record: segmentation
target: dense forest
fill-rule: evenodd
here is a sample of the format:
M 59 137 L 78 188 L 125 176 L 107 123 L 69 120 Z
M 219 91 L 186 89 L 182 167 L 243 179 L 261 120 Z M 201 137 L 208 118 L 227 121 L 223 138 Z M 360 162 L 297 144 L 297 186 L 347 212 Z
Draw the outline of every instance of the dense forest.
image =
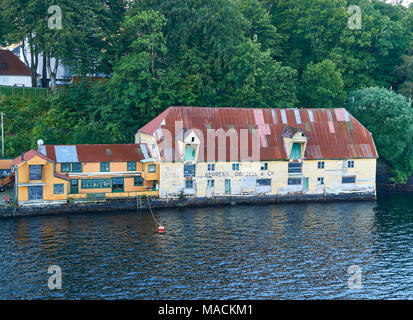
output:
M 104 143 L 131 143 L 137 129 L 171 105 L 306 108 L 345 107 L 372 132 L 380 155 L 393 170 L 395 182 L 403 183 L 413 170 L 413 6 L 391 5 L 382 1 L 312 0 L 96 0 L 0 0 L 0 44 L 7 45 L 25 40 L 33 53 L 45 53 L 46 57 L 56 57 L 60 63 L 71 66 L 72 70 L 83 77 L 100 73 L 108 75 L 108 79 L 93 83 L 85 81 L 66 90 L 58 89 L 45 98 L 0 97 L 0 111 L 5 113 L 6 153 L 9 158 L 34 147 L 37 139 L 42 138 L 47 144 Z M 48 7 L 57 4 L 62 10 L 62 28 L 48 28 Z M 356 11 L 350 8 L 356 4 L 360 9 L 360 27 L 353 28 Z M 35 68 L 34 60 L 28 63 Z

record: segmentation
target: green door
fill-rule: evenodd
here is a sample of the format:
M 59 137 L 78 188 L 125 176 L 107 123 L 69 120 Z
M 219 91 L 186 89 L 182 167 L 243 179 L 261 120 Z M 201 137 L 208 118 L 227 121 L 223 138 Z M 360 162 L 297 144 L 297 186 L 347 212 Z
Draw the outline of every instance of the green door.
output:
M 70 180 L 70 193 L 73 194 L 78 194 L 79 192 L 78 180 Z
M 225 194 L 230 194 L 231 192 L 231 181 L 228 179 L 226 179 L 225 182 Z
M 124 192 L 124 178 L 112 178 L 112 192 Z
M 306 191 L 308 191 L 309 185 L 309 178 L 304 178 L 303 181 L 303 189 Z
M 291 154 L 290 158 L 293 159 L 300 159 L 301 157 L 301 144 L 297 143 L 293 143 L 292 150 L 291 149 Z
M 195 150 L 194 146 L 190 145 L 187 145 L 185 149 L 185 155 L 184 160 L 187 161 L 194 161 L 195 159 Z

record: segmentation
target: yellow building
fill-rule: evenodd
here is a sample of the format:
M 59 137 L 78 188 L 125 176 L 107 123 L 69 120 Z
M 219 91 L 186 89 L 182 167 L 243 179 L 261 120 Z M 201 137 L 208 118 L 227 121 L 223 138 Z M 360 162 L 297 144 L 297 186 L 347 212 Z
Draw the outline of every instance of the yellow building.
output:
M 15 192 L 19 205 L 42 205 L 46 203 L 65 203 L 70 199 L 88 200 L 135 197 L 142 195 L 157 196 L 159 183 L 159 166 L 151 156 L 146 145 L 125 144 L 79 145 L 45 145 L 39 144 L 38 151 L 31 150 L 14 159 L 15 183 Z
M 146 143 L 160 166 L 160 183 L 159 194 L 160 198 L 191 197 L 233 197 L 251 195 L 270 195 L 280 197 L 292 195 L 313 198 L 333 197 L 337 195 L 373 198 L 376 194 L 375 180 L 377 152 L 370 132 L 343 108 L 331 109 L 274 109 L 183 107 L 171 107 L 137 131 L 134 143 Z

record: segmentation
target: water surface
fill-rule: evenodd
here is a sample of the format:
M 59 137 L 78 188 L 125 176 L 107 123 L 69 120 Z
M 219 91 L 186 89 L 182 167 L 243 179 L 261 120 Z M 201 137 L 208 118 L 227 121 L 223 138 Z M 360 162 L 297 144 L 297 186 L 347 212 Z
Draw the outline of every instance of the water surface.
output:
M 163 210 L 155 213 L 167 229 L 164 234 L 157 234 L 157 226 L 148 212 L 126 212 L 0 219 L 0 299 L 227 299 L 306 299 L 413 298 L 413 194 L 380 195 L 378 202 L 314 203 Z M 63 279 L 62 290 L 50 291 L 47 284 L 49 276 L 47 270 L 52 264 L 62 267 Z M 348 267 L 358 265 L 362 272 L 362 289 L 348 289 Z

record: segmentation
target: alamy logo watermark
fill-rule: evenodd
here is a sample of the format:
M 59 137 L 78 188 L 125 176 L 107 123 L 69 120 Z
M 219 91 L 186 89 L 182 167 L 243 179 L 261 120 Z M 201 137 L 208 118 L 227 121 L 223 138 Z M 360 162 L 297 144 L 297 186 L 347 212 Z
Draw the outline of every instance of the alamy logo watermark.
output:
M 53 5 L 48 8 L 48 13 L 53 15 L 48 18 L 48 27 L 53 30 L 57 30 L 62 29 L 62 9 L 57 5 Z
M 349 17 L 348 21 L 348 25 L 349 29 L 354 30 L 358 30 L 362 29 L 362 12 L 360 6 L 356 5 L 351 5 L 348 9 L 348 13 L 353 15 Z
M 356 265 L 353 265 L 349 267 L 347 272 L 351 275 L 350 276 L 348 280 L 348 285 L 349 289 L 353 290 L 356 289 L 361 289 L 362 287 L 362 271 L 360 266 Z
M 166 128 L 161 128 L 156 131 L 156 138 L 161 141 L 160 146 L 162 150 L 162 156 L 168 161 L 190 158 L 194 162 L 196 157 L 200 161 L 238 161 L 239 159 L 251 161 L 260 161 L 260 145 L 267 145 L 266 135 L 270 134 L 269 128 L 252 128 L 228 129 L 226 132 L 223 128 L 217 129 L 213 129 L 209 128 L 205 131 L 195 128 L 184 128 L 183 121 L 175 121 L 175 132 L 172 132 Z M 177 147 L 173 148 L 174 144 Z
M 48 267 L 48 274 L 53 274 L 49 277 L 48 282 L 48 286 L 50 290 L 58 290 L 62 289 L 62 271 L 60 266 L 55 265 Z

